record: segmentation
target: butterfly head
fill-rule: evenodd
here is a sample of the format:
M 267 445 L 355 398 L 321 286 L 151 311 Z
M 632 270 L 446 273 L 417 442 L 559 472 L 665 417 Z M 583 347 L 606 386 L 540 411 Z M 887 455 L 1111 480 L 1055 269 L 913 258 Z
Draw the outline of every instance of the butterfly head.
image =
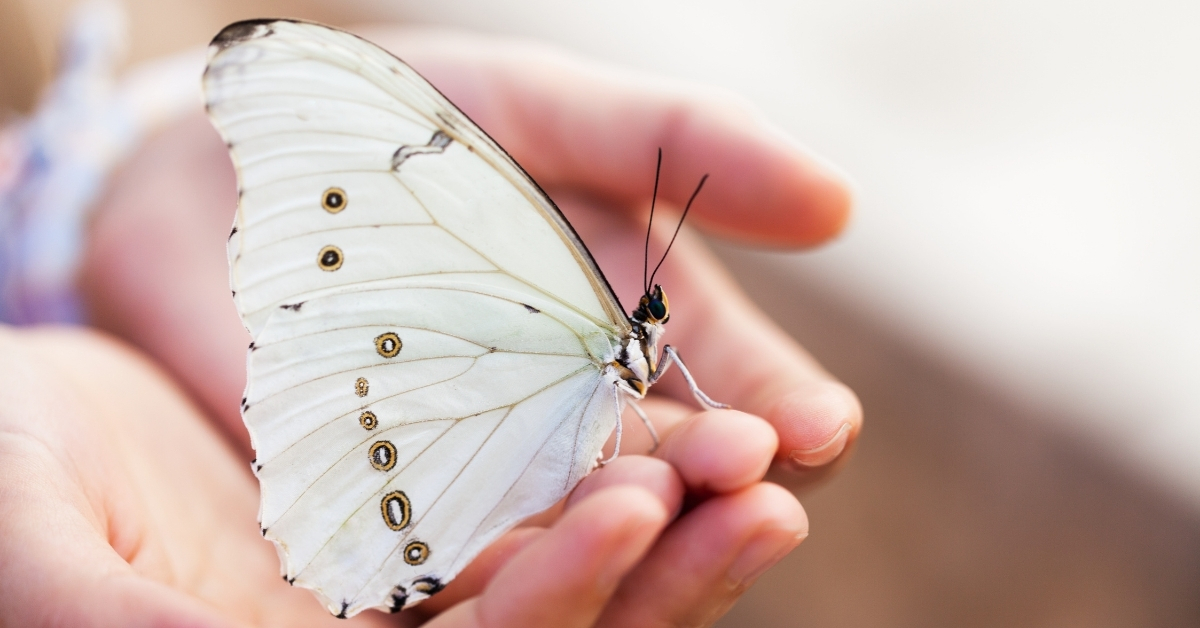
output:
M 630 315 L 631 330 L 615 363 L 620 367 L 623 379 L 635 390 L 644 395 L 657 368 L 658 344 L 670 315 L 667 298 L 660 285 L 654 284 L 641 298 L 637 307 Z
M 656 284 L 641 297 L 638 308 L 633 312 L 633 319 L 640 323 L 648 323 L 652 325 L 658 325 L 665 324 L 668 320 L 670 315 L 668 299 L 660 285 Z

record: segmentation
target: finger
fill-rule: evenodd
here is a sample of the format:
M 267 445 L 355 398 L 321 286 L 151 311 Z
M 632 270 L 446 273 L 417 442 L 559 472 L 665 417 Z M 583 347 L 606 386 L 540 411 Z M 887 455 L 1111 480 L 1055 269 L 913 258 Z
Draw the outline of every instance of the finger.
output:
M 544 46 L 442 31 L 370 30 L 368 37 L 399 53 L 502 144 L 544 186 L 577 187 L 592 195 L 626 203 L 647 203 L 653 189 L 657 148 L 664 149 L 664 165 L 659 190 L 661 200 L 683 206 L 705 172 L 713 175 L 692 210 L 698 223 L 723 236 L 780 246 L 807 246 L 822 242 L 840 231 L 848 218 L 851 199 L 846 179 L 768 123 L 740 98 L 712 89 L 592 64 Z
M 735 493 L 710 499 L 689 512 L 669 529 L 646 557 L 623 581 L 596 625 L 603 627 L 652 626 L 707 626 L 715 622 L 760 575 L 794 548 L 807 535 L 808 525 L 803 509 L 789 492 L 773 484 L 760 483 Z
M 692 495 L 728 493 L 745 488 L 761 480 L 769 467 L 777 449 L 778 442 L 775 430 L 763 419 L 734 410 L 714 410 L 695 414 L 668 433 L 655 455 L 675 468 Z
M 591 626 L 623 576 L 640 560 L 667 523 L 668 513 L 656 496 L 639 487 L 619 486 L 600 491 L 574 505 L 557 524 L 507 564 L 493 579 L 481 596 L 465 603 L 427 624 L 431 628 L 526 628 Z

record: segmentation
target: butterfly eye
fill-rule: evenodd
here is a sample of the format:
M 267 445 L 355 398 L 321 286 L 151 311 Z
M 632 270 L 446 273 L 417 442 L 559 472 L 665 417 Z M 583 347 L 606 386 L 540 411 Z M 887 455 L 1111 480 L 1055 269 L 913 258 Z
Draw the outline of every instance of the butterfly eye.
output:
M 347 197 L 345 191 L 340 188 L 332 187 L 322 193 L 321 205 L 327 212 L 335 214 L 343 210 L 347 204 Z
M 318 264 L 322 270 L 331 272 L 335 271 L 341 267 L 344 259 L 342 252 L 338 247 L 332 245 L 322 248 L 318 255 Z
M 667 315 L 667 309 L 663 301 L 657 298 L 648 301 L 647 308 L 652 317 L 657 320 L 663 320 Z
M 378 423 L 378 420 L 375 414 L 370 411 L 365 411 L 360 414 L 359 420 L 362 427 L 367 430 L 374 430 Z
M 405 548 L 404 553 L 404 561 L 411 565 L 419 565 L 423 563 L 428 559 L 429 553 L 429 549 L 426 544 L 418 541 L 410 542 Z

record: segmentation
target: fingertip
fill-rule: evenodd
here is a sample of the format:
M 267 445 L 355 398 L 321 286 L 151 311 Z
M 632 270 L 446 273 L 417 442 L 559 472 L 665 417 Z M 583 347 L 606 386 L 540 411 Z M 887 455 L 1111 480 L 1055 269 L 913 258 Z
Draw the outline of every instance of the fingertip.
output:
M 778 439 L 775 429 L 762 418 L 735 410 L 708 410 L 695 415 L 668 434 L 656 455 L 675 467 L 690 492 L 697 493 L 726 493 L 748 486 L 763 478 L 778 448 Z
M 698 198 L 695 209 L 697 220 L 710 230 L 724 237 L 770 246 L 791 247 L 811 247 L 832 239 L 848 225 L 854 200 L 850 180 L 841 169 L 809 150 L 777 126 L 759 120 L 758 128 L 748 127 L 745 121 L 730 118 L 719 122 L 711 121 L 691 143 L 708 145 L 707 155 L 712 173 L 711 189 Z M 714 156 L 713 146 L 721 147 Z
M 717 497 L 704 503 L 697 510 L 707 509 L 706 516 L 713 517 L 713 528 L 721 528 L 725 533 L 745 540 L 765 530 L 780 531 L 796 537 L 805 537 L 809 530 L 809 523 L 805 509 L 794 494 L 780 485 L 769 482 L 760 482 L 730 494 Z
M 674 467 L 663 460 L 647 456 L 631 455 L 621 457 L 585 477 L 567 500 L 567 509 L 601 490 L 618 486 L 639 486 L 654 495 L 661 503 L 672 519 L 681 509 L 685 489 L 683 481 Z
M 807 537 L 809 530 L 809 522 L 806 511 L 794 494 L 781 486 L 767 482 L 753 486 L 756 499 L 765 505 L 763 510 L 765 514 L 763 527 L 767 527 L 782 530 L 801 540 Z
M 780 443 L 778 455 L 805 469 L 825 466 L 838 459 L 847 448 L 857 437 L 862 425 L 863 411 L 857 396 L 845 385 L 835 381 L 819 381 L 806 384 L 786 395 L 776 403 L 769 414 L 769 419 L 779 433 Z
M 733 499 L 722 505 L 717 505 L 712 514 L 718 516 L 717 511 L 724 508 L 727 520 L 724 524 L 725 534 L 729 535 L 731 544 L 739 548 L 737 556 L 728 567 L 727 577 L 736 586 L 744 588 L 808 537 L 809 523 L 805 509 L 791 492 L 778 485 L 764 482 L 755 485 L 733 495 Z
M 752 488 L 755 494 L 745 496 L 756 501 L 760 518 L 727 571 L 726 577 L 736 590 L 744 590 L 768 569 L 780 561 L 806 538 L 809 530 L 806 512 L 794 495 L 777 485 L 764 483 Z
M 796 244 L 803 247 L 812 247 L 826 242 L 834 238 L 842 232 L 848 223 L 852 214 L 853 194 L 847 182 L 838 175 L 824 169 L 823 165 L 818 166 L 810 158 L 805 176 L 806 195 L 803 200 L 794 204 L 790 212 L 793 222 L 792 228 L 797 236 Z
M 583 501 L 592 503 L 589 510 L 610 513 L 620 521 L 613 528 L 635 528 L 642 529 L 647 526 L 664 527 L 671 514 L 666 505 L 655 493 L 641 485 L 623 485 L 604 488 Z
M 789 196 L 795 200 L 791 211 L 784 213 L 793 217 L 795 233 L 801 246 L 813 246 L 828 241 L 842 232 L 852 216 L 855 203 L 855 186 L 847 173 L 828 159 L 809 150 L 787 132 L 777 127 L 770 127 L 770 131 L 775 135 L 791 158 L 788 166 L 794 175 L 789 178 L 795 188 Z

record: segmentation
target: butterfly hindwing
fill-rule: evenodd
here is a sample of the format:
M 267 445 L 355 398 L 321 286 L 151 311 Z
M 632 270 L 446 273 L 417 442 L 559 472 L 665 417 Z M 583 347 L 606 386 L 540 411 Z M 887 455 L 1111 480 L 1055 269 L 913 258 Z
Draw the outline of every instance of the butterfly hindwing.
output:
M 239 211 L 228 246 L 235 303 L 253 339 L 243 413 L 256 451 L 264 535 L 277 544 L 288 580 L 313 590 L 334 614 L 351 615 L 365 608 L 396 608 L 419 601 L 451 580 L 481 549 L 517 522 L 557 502 L 591 468 L 620 411 L 611 368 L 615 342 L 628 328 L 617 302 L 586 250 L 550 201 L 496 144 L 406 65 L 361 38 L 320 26 L 284 20 L 233 24 L 214 40 L 205 81 L 208 111 L 230 148 L 239 177 Z

